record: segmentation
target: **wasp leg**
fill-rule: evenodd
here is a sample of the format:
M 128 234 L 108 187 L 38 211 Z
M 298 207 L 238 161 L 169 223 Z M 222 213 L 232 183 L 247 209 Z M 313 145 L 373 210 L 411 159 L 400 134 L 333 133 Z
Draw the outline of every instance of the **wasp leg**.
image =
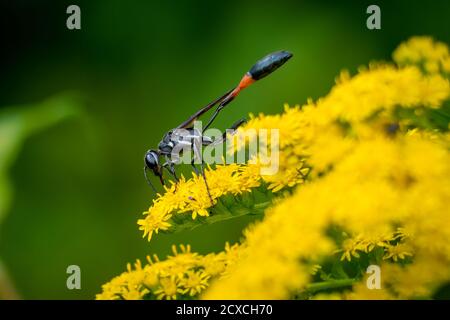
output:
M 245 118 L 241 118 L 243 119 L 240 119 L 233 124 L 230 128 L 230 129 L 235 130 L 247 122 L 247 119 Z
M 197 168 L 194 163 L 194 160 L 192 160 L 191 163 L 192 168 L 193 168 L 196 175 L 198 176 L 199 174 L 199 172 Z
M 175 162 L 171 161 L 170 160 L 166 154 L 166 162 L 168 166 L 169 171 L 174 178 L 177 183 L 179 182 L 179 180 L 176 173 L 174 163 Z
M 204 163 L 202 158 L 202 161 L 200 165 L 201 170 L 201 174 L 205 183 L 205 184 L 207 191 L 209 199 L 210 199 L 211 205 L 215 205 L 214 204 L 212 197 L 210 193 L 210 191 L 205 174 L 204 167 Z
M 204 127 L 203 132 L 208 129 L 209 125 L 210 126 L 221 110 L 231 102 L 237 94 L 239 92 L 240 88 L 236 88 L 235 90 L 234 90 L 227 96 L 225 98 L 217 107 L 213 114 L 209 120 L 206 126 Z
M 177 189 L 177 183 L 179 182 L 179 178 L 178 178 L 174 167 L 174 163 L 168 161 L 161 166 L 166 169 L 171 175 L 174 179 L 176 183 L 175 186 L 175 192 Z
M 239 91 L 247 86 L 248 86 L 248 84 L 243 87 L 240 85 L 237 87 L 224 98 L 222 102 L 218 105 L 216 109 L 206 125 L 203 130 L 203 132 L 208 129 L 208 128 L 212 123 L 215 119 L 221 110 L 231 102 L 237 95 Z M 248 83 L 251 84 L 252 82 Z
M 234 123 L 231 127 L 225 130 L 220 138 L 214 140 L 212 143 L 206 144 L 204 145 L 210 145 L 214 146 L 225 142 L 227 138 L 227 134 L 233 135 L 236 133 L 236 129 L 247 122 L 248 121 L 244 118 L 242 118 Z
M 168 169 L 171 174 L 177 183 L 179 182 L 179 178 L 177 176 L 175 168 L 172 162 L 168 167 Z
M 212 123 L 219 113 L 219 112 L 226 106 L 221 104 L 221 105 L 218 106 L 211 117 L 206 125 L 203 129 L 203 132 L 207 130 L 208 128 Z
M 191 147 L 194 153 L 194 156 L 192 160 L 191 159 L 191 164 L 197 176 L 199 175 L 199 171 L 198 170 L 194 164 L 195 159 L 199 157 L 201 159 L 200 168 L 201 168 L 200 172 L 203 178 L 211 204 L 211 205 L 215 205 L 214 204 L 207 181 L 204 170 L 204 163 L 203 158 L 201 154 L 201 145 L 197 144 L 193 141 L 191 144 Z
M 204 171 L 203 163 L 202 161 L 201 168 L 201 173 L 199 171 L 197 167 L 195 166 L 194 161 L 193 159 L 191 162 L 192 169 L 193 168 L 196 175 L 198 176 L 201 174 L 204 180 L 208 195 L 210 199 L 211 205 L 215 204 L 213 202 L 213 201 L 206 178 Z
M 235 134 L 237 129 L 241 126 L 247 122 L 248 121 L 244 118 L 240 119 L 234 123 L 233 124 L 232 126 L 223 133 L 222 140 L 226 140 L 227 134 L 230 130 L 231 132 L 232 130 L 231 135 L 233 135 Z
M 196 167 L 194 163 L 194 158 L 191 162 L 191 165 L 194 170 L 195 174 L 198 176 L 201 174 L 205 183 L 205 184 L 207 191 L 209 197 L 212 205 L 214 204 L 213 201 L 206 178 L 204 171 L 203 160 L 201 164 L 201 169 L 199 173 L 199 171 L 197 167 Z

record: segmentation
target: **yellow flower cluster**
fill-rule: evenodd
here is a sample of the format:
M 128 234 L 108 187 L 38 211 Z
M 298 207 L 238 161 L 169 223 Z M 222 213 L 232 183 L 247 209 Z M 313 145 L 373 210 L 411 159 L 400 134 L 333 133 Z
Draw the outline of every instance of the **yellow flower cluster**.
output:
M 409 63 L 422 65 L 425 71 L 432 73 L 443 72 L 450 73 L 450 56 L 448 47 L 444 43 L 436 42 L 435 43 L 431 37 L 422 36 L 418 37 L 414 37 L 399 46 L 395 51 L 393 55 L 394 61 L 400 65 L 409 64 Z
M 180 245 L 180 253 L 175 246 L 172 246 L 173 255 L 161 262 L 155 254 L 153 257 L 147 256 L 148 263 L 143 266 L 139 259 L 134 265 L 134 270 L 129 263 L 126 271 L 102 286 L 102 293 L 96 295 L 96 299 L 101 300 L 129 300 L 152 299 L 165 299 L 169 300 L 184 297 L 193 297 L 204 291 L 209 285 L 210 280 L 214 278 L 219 277 L 223 274 L 226 267 L 233 264 L 240 255 L 240 247 L 236 244 L 231 246 L 227 243 L 224 251 L 217 254 L 212 253 L 204 256 L 191 252 L 190 246 Z
M 413 297 L 414 291 L 401 290 L 403 286 L 416 281 L 418 286 L 429 287 L 429 294 L 435 285 L 450 280 L 450 244 L 447 240 L 450 235 L 448 200 L 450 196 L 450 155 L 447 149 L 433 142 L 416 138 L 401 136 L 397 138 L 379 138 L 361 141 L 348 151 L 327 175 L 298 189 L 294 195 L 270 209 L 262 223 L 246 231 L 247 255 L 232 272 L 229 277 L 218 282 L 206 293 L 205 298 L 289 298 L 294 288 L 300 288 L 308 283 L 308 274 L 298 261 L 315 260 L 321 257 L 333 255 L 336 246 L 326 234 L 327 227 L 337 225 L 345 229 L 350 234 L 355 235 L 354 239 L 344 241 L 342 258 L 350 260 L 351 256 L 359 257 L 358 251 L 371 252 L 375 246 L 385 248 L 384 258 L 396 260 L 414 255 L 414 263 L 404 269 L 414 268 L 420 274 L 429 273 L 422 284 L 418 278 L 405 278 L 403 283 L 397 280 L 395 290 L 409 295 L 400 297 Z M 411 237 L 402 239 L 398 244 L 392 244 L 395 225 L 400 225 Z M 431 261 L 436 264 L 440 263 L 440 272 L 431 272 L 425 262 L 420 265 L 424 268 L 417 270 L 417 261 Z M 271 283 L 277 290 L 270 290 L 266 283 Z
M 280 129 L 280 159 L 281 165 L 280 170 L 288 175 L 302 165 L 306 157 L 318 173 L 328 169 L 332 163 L 339 160 L 355 143 L 355 139 L 347 139 L 353 135 L 357 135 L 361 137 L 383 134 L 382 127 L 389 125 L 389 114 L 395 107 L 415 108 L 419 109 L 423 107 L 437 108 L 448 97 L 449 87 L 449 81 L 439 75 L 426 77 L 415 67 L 411 66 L 399 69 L 392 65 L 371 65 L 369 69 L 361 68 L 360 73 L 350 79 L 348 72 L 343 71 L 338 78 L 337 83 L 328 96 L 314 103 L 310 101 L 302 107 L 296 106 L 292 108 L 285 106 L 285 114 L 269 116 L 261 115 L 250 120 L 246 126 L 241 129 L 242 133 L 251 128 L 259 128 Z M 378 116 L 369 127 L 366 122 L 378 113 Z M 241 138 L 238 131 L 236 139 Z
M 247 146 L 250 141 L 258 139 L 256 135 L 261 130 L 267 130 L 268 134 L 265 146 L 267 148 L 271 147 L 271 130 L 277 130 L 279 135 L 279 139 L 278 143 L 275 147 L 279 150 L 278 173 L 271 175 L 262 175 L 261 177 L 268 185 L 268 189 L 276 192 L 286 187 L 292 187 L 303 182 L 310 169 L 306 165 L 304 159 L 305 154 L 304 149 L 304 145 L 298 134 L 303 130 L 305 124 L 299 116 L 300 110 L 297 108 L 290 108 L 287 104 L 284 106 L 285 112 L 283 115 L 265 115 L 261 114 L 256 117 L 250 113 L 250 119 L 245 126 L 239 129 L 237 133 L 232 137 L 229 146 L 231 152 L 238 151 Z M 260 158 L 252 159 L 258 164 L 261 160 Z
M 439 286 L 450 280 L 450 226 L 448 200 L 450 196 L 450 137 L 447 131 L 439 131 L 426 121 L 427 127 L 416 127 L 409 117 L 425 120 L 430 110 L 439 111 L 450 97 L 450 84 L 445 74 L 447 70 L 448 48 L 427 38 L 419 37 L 402 44 L 393 55 L 398 65 L 372 64 L 352 76 L 343 71 L 329 94 L 315 102 L 309 100 L 305 106 L 285 107 L 284 114 L 254 117 L 233 137 L 239 142 L 253 137 L 245 136 L 246 129 L 279 129 L 280 172 L 273 177 L 260 175 L 258 165 L 225 165 L 206 172 L 215 203 L 226 195 L 252 191 L 257 187 L 274 191 L 303 182 L 308 172 L 308 180 L 283 199 L 277 198 L 265 212 L 264 219 L 245 230 L 243 244 L 231 254 L 229 249 L 216 255 L 227 258 L 218 264 L 219 272 L 210 272 L 205 266 L 192 282 L 198 284 L 193 292 L 183 279 L 199 268 L 182 269 L 181 278 L 167 276 L 150 295 L 159 298 L 173 298 L 182 293 L 198 295 L 205 299 L 249 299 L 324 298 L 355 299 L 430 298 Z M 168 189 L 156 201 L 139 223 L 146 235 L 169 228 L 173 214 L 191 213 L 192 217 L 208 215 L 208 208 L 213 209 L 200 177 L 194 177 Z M 124 298 L 130 284 L 135 287 L 134 276 L 139 267 L 104 285 L 102 298 Z M 366 287 L 364 262 L 381 266 L 382 289 L 372 291 Z M 318 288 L 336 288 L 339 283 L 344 283 L 347 290 L 315 294 Z M 135 289 L 130 291 L 135 298 L 146 298 L 148 286 L 143 286 L 138 297 Z M 423 73 L 422 65 L 439 61 L 439 70 L 427 67 Z M 214 273 L 221 275 L 204 291 Z M 315 285 L 322 280 L 326 280 L 319 286 Z
M 267 189 L 276 192 L 287 186 L 291 187 L 304 182 L 304 178 L 310 169 L 304 167 L 304 160 L 297 161 L 298 157 L 286 157 L 281 154 L 280 159 L 287 159 L 282 161 L 279 173 L 272 175 L 261 175 L 261 163 L 256 160 L 253 164 L 241 165 L 233 163 L 225 165 L 217 165 L 214 170 L 209 167 L 204 171 L 213 203 L 209 197 L 203 177 L 194 174 L 190 180 L 182 176 L 178 183 L 165 188 L 165 193 L 157 196 L 152 205 L 147 211 L 143 212 L 144 218 L 138 220 L 139 229 L 144 231 L 143 236 L 151 240 L 153 233 L 157 233 L 161 230 L 166 231 L 172 227 L 171 218 L 183 218 L 188 214 L 194 221 L 198 216 L 205 217 L 210 216 L 210 211 L 214 212 L 217 199 L 229 194 L 234 196 L 250 192 L 261 185 L 262 181 L 268 183 Z M 291 147 L 282 150 L 288 154 Z
M 212 206 L 211 201 L 208 195 L 203 177 L 195 175 L 192 178 L 187 180 L 182 176 L 180 180 L 177 184 L 173 184 L 170 188 L 166 187 L 163 195 L 158 194 L 157 200 L 153 200 L 153 204 L 148 210 L 144 212 L 145 218 L 138 220 L 139 229 L 144 231 L 143 237 L 147 236 L 149 241 L 153 234 L 153 232 L 157 233 L 161 230 L 168 230 L 171 226 L 170 220 L 173 215 L 190 215 L 194 220 L 199 216 L 205 217 L 209 216 L 208 208 Z M 237 195 L 246 192 L 260 185 L 260 179 L 258 166 L 249 166 L 234 164 L 228 165 L 219 165 L 213 170 L 210 168 L 204 171 L 212 199 L 216 203 L 217 199 L 227 194 Z
M 449 80 L 439 75 L 425 76 L 414 65 L 399 69 L 394 66 L 378 65 L 364 70 L 351 79 L 344 73 L 328 96 L 312 104 L 287 112 L 279 118 L 290 118 L 290 123 L 301 123 L 303 128 L 292 135 L 304 148 L 314 172 L 326 174 L 299 188 L 294 195 L 269 210 L 263 222 L 246 232 L 247 255 L 227 278 L 219 281 L 205 294 L 205 298 L 289 298 L 294 290 L 306 285 L 309 280 L 306 271 L 299 262 L 332 255 L 336 246 L 326 234 L 326 229 L 333 225 L 341 227 L 354 236 L 344 241 L 341 248 L 343 261 L 359 256 L 358 251 L 368 253 L 378 246 L 384 249 L 383 258 L 398 261 L 414 255 L 414 262 L 404 267 L 396 266 L 396 276 L 386 277 L 386 281 L 392 280 L 391 297 L 411 298 L 421 294 L 429 296 L 437 284 L 450 280 L 450 243 L 446 240 L 450 235 L 448 200 L 450 196 L 450 155 L 445 136 L 436 134 L 432 140 L 417 135 L 390 131 L 390 125 L 395 124 L 394 109 L 400 107 L 418 109 L 424 107 L 438 108 L 450 94 Z M 439 272 L 431 272 L 425 261 L 438 265 Z M 363 298 L 357 290 L 347 298 Z M 420 292 L 403 288 L 416 286 L 421 288 Z M 395 226 L 402 226 L 402 233 L 396 233 Z M 271 283 L 277 290 L 270 290 L 266 283 Z M 390 264 L 386 264 L 387 273 L 392 272 Z M 405 231 L 413 237 L 403 237 Z M 287 122 L 278 121 L 277 127 Z M 397 237 L 403 241 L 395 243 Z M 248 277 L 252 269 L 254 276 Z M 266 116 L 259 117 L 266 122 Z
M 341 261 L 346 260 L 351 261 L 352 257 L 360 258 L 360 253 L 369 253 L 378 248 L 383 248 L 383 259 L 391 259 L 395 261 L 402 260 L 408 256 L 412 256 L 412 248 L 405 244 L 400 242 L 407 238 L 400 227 L 394 234 L 387 233 L 385 234 L 378 234 L 374 237 L 367 234 L 360 233 L 356 238 L 346 238 L 343 242 L 340 249 L 336 252 L 342 252 Z

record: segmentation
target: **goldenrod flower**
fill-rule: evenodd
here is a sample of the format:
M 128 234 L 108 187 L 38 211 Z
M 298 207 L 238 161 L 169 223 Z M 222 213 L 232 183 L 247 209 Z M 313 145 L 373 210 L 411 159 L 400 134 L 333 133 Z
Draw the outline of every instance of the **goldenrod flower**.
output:
M 144 236 L 150 240 L 154 231 L 156 234 L 160 230 L 168 230 L 175 223 L 174 218 L 182 218 L 187 215 L 191 216 L 194 221 L 198 216 L 205 217 L 209 216 L 209 209 L 211 206 L 211 201 L 208 195 L 205 184 L 202 177 L 194 174 L 192 178 L 188 180 L 182 177 L 177 185 L 173 184 L 170 188 L 166 187 L 164 195 L 159 195 L 147 212 L 144 212 L 145 218 L 138 220 L 139 229 L 144 231 Z M 217 204 L 216 199 L 228 194 L 237 195 L 248 191 L 260 185 L 260 177 L 254 167 L 234 164 L 228 165 L 219 165 L 213 171 L 209 166 L 205 171 L 211 196 L 215 204 Z M 211 210 L 216 209 L 213 206 Z
M 177 293 L 181 293 L 183 291 L 177 287 L 177 279 L 173 276 L 171 277 L 165 277 L 160 279 L 160 288 L 155 291 L 154 294 L 158 297 L 156 298 L 160 300 L 164 299 L 168 300 L 172 300 L 177 298 Z
M 412 252 L 412 248 L 408 247 L 408 246 L 403 244 L 399 244 L 399 245 L 388 246 L 386 251 L 387 251 L 383 259 L 393 259 L 396 263 L 398 260 L 402 260 L 404 259 L 408 256 L 413 256 Z
M 359 239 L 346 239 L 342 245 L 343 249 L 338 251 L 343 251 L 341 258 L 341 261 L 344 260 L 350 261 L 352 257 L 359 258 L 360 256 L 358 252 L 356 251 L 363 251 L 364 249 Z
M 436 73 L 441 70 L 450 73 L 450 56 L 448 47 L 443 43 L 434 41 L 431 37 L 422 36 L 420 37 L 414 37 L 399 46 L 393 54 L 394 61 L 395 61 L 401 65 L 409 63 L 420 65 L 423 64 L 425 70 L 430 73 Z
M 163 299 L 167 300 L 197 296 L 208 287 L 210 278 L 218 278 L 222 276 L 226 268 L 234 264 L 239 257 L 240 246 L 236 244 L 231 246 L 227 243 L 224 251 L 217 254 L 210 254 L 203 256 L 191 251 L 191 246 L 180 245 L 179 250 L 176 246 L 172 246 L 173 255 L 169 256 L 164 260 L 160 260 L 157 256 L 151 257 L 147 256 L 148 264 L 142 265 L 141 261 L 137 260 L 133 268 L 129 263 L 127 266 L 127 271 L 102 286 L 102 293 L 97 295 L 96 298 L 108 300 L 115 299 L 130 299 L 134 300 L 147 299 Z
M 343 71 L 328 95 L 316 101 L 309 100 L 304 106 L 286 106 L 282 114 L 252 116 L 249 122 L 235 134 L 233 152 L 245 147 L 245 142 L 257 138 L 245 134 L 246 129 L 279 129 L 280 171 L 272 176 L 260 175 L 258 158 L 251 164 L 228 164 L 206 169 L 206 174 L 214 206 L 207 195 L 202 177 L 194 176 L 168 188 L 156 200 L 138 223 L 149 240 L 154 232 L 177 230 L 207 221 L 217 221 L 245 214 L 265 213 L 262 220 L 247 227 L 241 244 L 226 245 L 224 251 L 203 256 L 192 252 L 189 247 L 183 247 L 165 260 L 154 259 L 144 266 L 138 261 L 133 268 L 104 285 L 97 299 L 126 299 L 183 298 L 200 297 L 206 299 L 279 299 L 294 298 L 391 299 L 430 298 L 439 286 L 450 281 L 450 229 L 448 200 L 450 196 L 450 119 L 442 108 L 450 98 L 449 69 L 449 55 L 447 46 L 425 37 L 417 37 L 401 45 L 393 55 L 398 65 L 379 63 L 360 68 L 355 76 Z M 382 276 L 382 290 L 368 290 L 364 276 L 367 263 L 380 265 Z M 432 115 L 438 115 L 442 124 L 437 126 Z M 317 289 L 330 291 L 328 296 L 318 293 Z M 274 198 L 274 193 L 286 189 L 291 192 L 281 192 Z M 344 266 L 354 269 L 350 275 Z
M 180 281 L 180 285 L 184 287 L 185 288 L 183 292 L 184 293 L 189 293 L 190 296 L 194 296 L 198 294 L 204 290 L 208 285 L 208 281 L 210 277 L 210 275 L 209 275 L 203 271 L 188 271 Z
M 376 256 L 378 247 L 382 256 L 398 260 L 414 254 L 414 259 L 440 257 L 447 269 L 435 277 L 431 275 L 435 280 L 450 279 L 450 246 L 445 238 L 450 233 L 447 200 L 450 196 L 450 162 L 449 145 L 444 135 L 437 132 L 431 141 L 425 136 L 409 135 L 400 128 L 393 135 L 376 121 L 378 116 L 386 123 L 398 121 L 394 115 L 399 108 L 419 110 L 424 107 L 439 108 L 449 96 L 450 90 L 448 79 L 438 74 L 424 75 L 417 67 L 409 66 L 400 69 L 390 65 L 374 65 L 351 78 L 345 72 L 329 95 L 315 103 L 310 102 L 301 108 L 297 108 L 273 119 L 291 118 L 290 123 L 301 123 L 304 127 L 294 133 L 294 142 L 302 146 L 302 153 L 312 168 L 313 182 L 298 188 L 293 196 L 281 202 L 267 212 L 263 221 L 246 232 L 246 256 L 239 260 L 239 268 L 234 268 L 228 277 L 215 282 L 211 288 L 206 291 L 205 298 L 244 298 L 248 297 L 269 298 L 287 297 L 292 289 L 292 279 L 301 279 L 301 266 L 299 260 L 313 261 L 324 256 L 329 256 L 336 250 L 324 231 L 331 225 L 337 225 L 357 236 L 352 240 L 345 241 L 342 258 L 346 260 L 357 258 L 362 252 Z M 374 293 L 356 288 L 352 297 L 368 297 L 375 298 Z M 261 264 L 261 260 L 267 265 L 278 264 L 277 274 L 268 272 Z M 376 293 L 379 298 L 398 297 L 398 293 L 384 291 Z M 280 291 L 273 292 L 262 287 L 263 283 L 276 283 Z M 394 244 L 400 233 L 396 233 L 395 225 L 402 225 L 401 237 L 405 244 Z M 279 275 L 289 271 L 293 277 L 287 278 Z M 305 285 L 303 281 L 297 282 L 298 289 Z M 406 251 L 405 247 L 415 248 L 414 252 Z M 403 237 L 407 234 L 415 234 L 414 238 Z M 248 277 L 251 269 L 256 276 Z M 261 115 L 261 123 L 267 118 Z M 256 120 L 247 125 L 255 125 Z M 424 281 L 425 285 L 433 281 Z

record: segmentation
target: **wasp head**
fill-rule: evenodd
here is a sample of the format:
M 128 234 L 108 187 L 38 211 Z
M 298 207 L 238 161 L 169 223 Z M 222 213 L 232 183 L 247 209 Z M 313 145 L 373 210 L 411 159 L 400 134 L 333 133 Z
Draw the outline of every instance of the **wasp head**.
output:
M 160 171 L 159 158 L 159 154 L 157 151 L 153 150 L 149 150 L 145 155 L 144 160 L 146 168 L 152 170 L 155 175 L 159 176 L 161 169 Z
M 164 185 L 164 181 L 162 175 L 162 168 L 159 162 L 159 158 L 160 154 L 158 151 L 153 150 L 149 150 L 145 155 L 144 160 L 145 165 L 144 168 L 144 174 L 147 181 L 151 187 L 155 190 L 156 190 L 152 184 L 151 183 L 147 176 L 147 170 L 149 169 L 153 172 L 155 176 L 158 176 L 162 185 Z

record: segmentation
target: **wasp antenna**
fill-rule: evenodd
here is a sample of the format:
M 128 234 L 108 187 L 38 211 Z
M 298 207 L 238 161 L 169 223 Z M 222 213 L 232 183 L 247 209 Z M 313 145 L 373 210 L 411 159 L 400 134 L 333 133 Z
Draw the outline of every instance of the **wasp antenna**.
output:
M 148 167 L 144 166 L 144 175 L 147 182 L 150 187 L 154 190 L 154 191 L 156 195 L 157 191 L 155 187 L 153 185 L 148 177 L 147 172 L 147 168 Z

